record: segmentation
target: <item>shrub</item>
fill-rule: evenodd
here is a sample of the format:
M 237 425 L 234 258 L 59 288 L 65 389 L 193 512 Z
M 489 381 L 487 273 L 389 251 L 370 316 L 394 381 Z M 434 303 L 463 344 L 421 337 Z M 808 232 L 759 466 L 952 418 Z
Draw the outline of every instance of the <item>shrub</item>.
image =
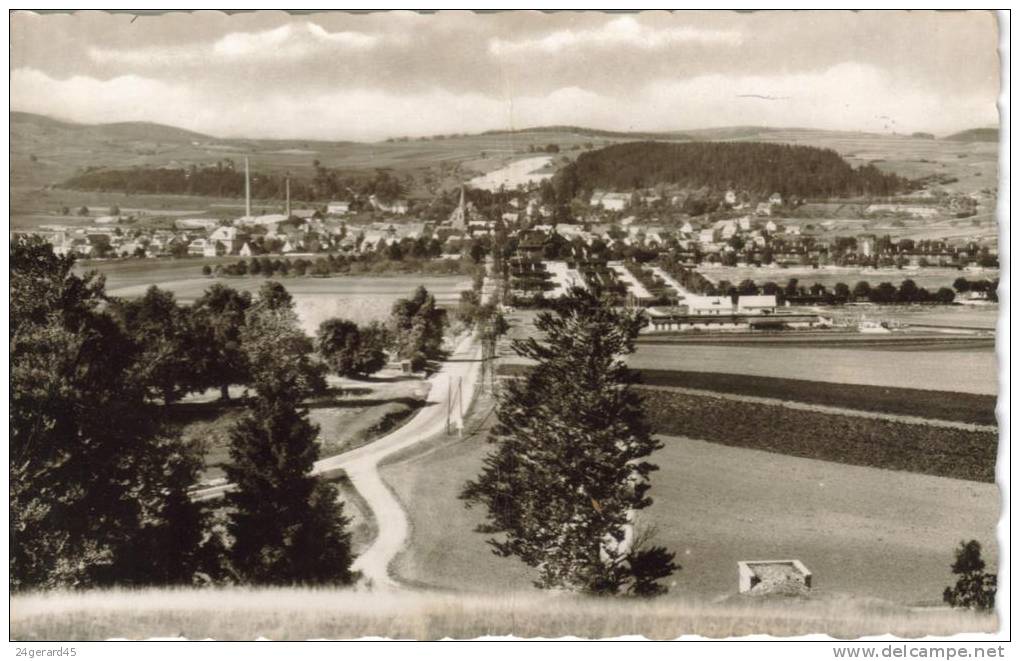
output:
M 975 540 L 961 542 L 956 554 L 956 558 L 951 570 L 959 577 L 955 586 L 944 588 L 943 601 L 955 608 L 967 608 L 977 610 L 989 610 L 994 608 L 997 589 L 997 574 L 983 572 L 986 564 L 981 557 L 981 544 Z

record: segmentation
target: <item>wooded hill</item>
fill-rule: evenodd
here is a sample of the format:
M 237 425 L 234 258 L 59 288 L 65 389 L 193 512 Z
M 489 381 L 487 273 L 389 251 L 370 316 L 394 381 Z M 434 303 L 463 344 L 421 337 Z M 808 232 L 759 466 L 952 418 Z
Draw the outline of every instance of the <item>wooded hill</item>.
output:
M 226 197 L 243 197 L 245 193 L 245 179 L 243 165 L 238 166 L 229 158 L 210 166 L 179 168 L 138 167 L 127 169 L 91 168 L 61 183 L 60 187 L 78 190 L 138 194 L 169 194 Z M 325 168 L 317 160 L 314 164 L 314 178 L 296 177 L 291 180 L 291 197 L 295 200 L 330 199 L 349 199 L 352 194 L 375 195 L 384 201 L 391 201 L 404 193 L 405 184 L 388 170 L 377 170 L 374 175 L 344 176 L 336 170 Z M 253 172 L 251 174 L 251 192 L 254 199 L 281 199 L 285 196 L 286 176 Z
M 686 143 L 632 142 L 609 146 L 595 151 L 584 153 L 557 173 L 554 184 L 561 198 L 587 194 L 596 189 L 624 191 L 668 184 L 694 189 L 706 187 L 716 190 L 737 189 L 760 195 L 768 195 L 777 192 L 784 196 L 817 197 L 886 196 L 910 190 L 909 180 L 884 172 L 871 165 L 853 167 L 832 150 L 806 146 L 752 142 L 690 142 Z

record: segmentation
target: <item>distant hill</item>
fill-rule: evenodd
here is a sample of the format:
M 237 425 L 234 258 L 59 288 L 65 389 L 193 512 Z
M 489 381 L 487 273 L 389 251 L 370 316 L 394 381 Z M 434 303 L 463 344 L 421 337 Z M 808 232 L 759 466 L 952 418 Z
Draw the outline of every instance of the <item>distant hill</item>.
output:
M 62 132 L 75 133 L 79 135 L 92 135 L 100 138 L 124 140 L 154 140 L 172 142 L 209 141 L 215 139 L 210 136 L 180 128 L 151 122 L 127 122 L 96 124 L 82 124 L 64 121 L 41 115 L 31 113 L 12 111 L 9 116 L 12 127 L 33 128 L 38 130 L 56 133 Z
M 966 142 L 999 142 L 999 132 L 998 128 L 975 128 L 952 134 L 943 138 L 944 140 Z
M 300 176 L 311 177 L 315 160 L 345 171 L 368 170 L 380 167 L 414 168 L 423 166 L 434 156 L 447 159 L 477 157 L 479 150 L 477 144 L 446 144 L 426 150 L 414 145 L 389 145 L 343 141 L 284 140 L 276 139 L 224 139 L 166 125 L 143 122 L 127 122 L 103 124 L 80 124 L 24 112 L 10 112 L 10 184 L 16 187 L 44 187 L 63 182 L 90 169 L 170 168 L 180 169 L 192 166 L 211 166 L 229 159 L 239 163 L 246 156 L 250 156 L 253 169 L 280 175 L 287 172 Z
M 807 146 L 757 142 L 634 142 L 614 145 L 584 153 L 557 173 L 553 183 L 559 199 L 568 200 L 579 194 L 587 194 L 596 189 L 624 191 L 664 184 L 670 184 L 692 189 L 708 188 L 716 191 L 732 188 L 763 195 L 779 192 L 784 196 L 831 197 L 866 195 L 885 196 L 909 189 L 909 181 L 893 174 L 884 173 L 870 164 L 854 168 L 834 151 Z

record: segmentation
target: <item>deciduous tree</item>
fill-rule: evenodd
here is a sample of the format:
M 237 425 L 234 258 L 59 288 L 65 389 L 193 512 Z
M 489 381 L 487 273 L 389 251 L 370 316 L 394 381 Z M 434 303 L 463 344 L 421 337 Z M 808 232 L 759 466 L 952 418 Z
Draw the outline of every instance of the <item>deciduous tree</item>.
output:
M 160 426 L 159 409 L 148 402 L 141 381 L 132 375 L 138 359 L 136 346 L 104 308 L 106 298 L 102 276 L 74 274 L 73 258 L 56 256 L 49 245 L 36 238 L 18 239 L 11 243 L 10 352 L 11 377 L 10 438 L 10 568 L 12 589 L 187 583 L 200 566 L 201 510 L 188 499 L 187 488 L 196 481 L 199 463 L 194 451 Z
M 245 323 L 245 316 L 252 303 L 249 292 L 240 292 L 220 284 L 214 284 L 192 305 L 193 330 L 201 336 L 201 359 L 194 369 L 206 387 L 220 387 L 222 400 L 229 399 L 229 385 L 245 383 L 249 377 L 247 360 L 241 344 L 241 333 Z
M 412 369 L 422 369 L 429 361 L 443 358 L 443 336 L 447 321 L 445 310 L 437 306 L 434 297 L 423 286 L 419 286 L 410 299 L 400 299 L 394 303 L 391 314 L 390 325 L 399 358 L 411 361 Z

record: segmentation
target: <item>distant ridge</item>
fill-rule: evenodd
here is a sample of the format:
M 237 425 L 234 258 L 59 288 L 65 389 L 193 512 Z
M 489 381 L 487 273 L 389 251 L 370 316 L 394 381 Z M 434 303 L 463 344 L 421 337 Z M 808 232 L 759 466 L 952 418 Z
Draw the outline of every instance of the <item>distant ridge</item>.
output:
M 689 140 L 694 139 L 682 131 L 643 132 L 615 131 L 568 125 L 551 125 L 511 130 L 507 129 L 500 129 L 485 131 L 479 135 L 521 134 L 534 133 L 570 133 L 598 138 L 618 138 L 640 140 Z
M 125 122 L 90 124 L 67 121 L 28 112 L 11 111 L 9 117 L 12 126 L 17 124 L 34 126 L 40 128 L 81 131 L 87 131 L 100 135 L 106 135 L 122 139 L 178 141 L 190 141 L 194 140 L 207 141 L 217 139 L 208 135 L 168 125 L 150 122 Z
M 952 134 L 943 138 L 945 140 L 967 142 L 999 142 L 999 128 L 975 128 Z

